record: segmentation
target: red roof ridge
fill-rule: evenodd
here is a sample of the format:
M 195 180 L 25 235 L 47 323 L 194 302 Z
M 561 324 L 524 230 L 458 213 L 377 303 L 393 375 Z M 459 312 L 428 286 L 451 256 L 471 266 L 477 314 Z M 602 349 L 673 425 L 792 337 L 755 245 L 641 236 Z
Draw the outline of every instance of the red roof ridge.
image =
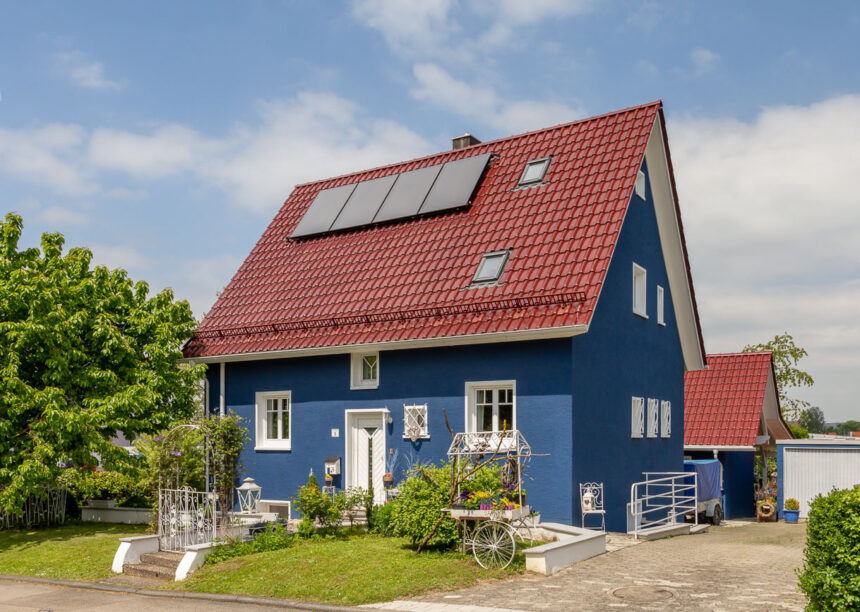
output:
M 546 133 L 580 124 L 586 123 L 651 107 L 662 108 L 662 99 L 650 102 L 580 119 L 530 131 L 503 137 L 479 143 L 460 149 L 453 149 L 441 151 L 412 159 L 395 162 L 361 170 L 296 184 L 294 189 L 356 177 L 377 172 L 381 170 L 393 169 L 418 162 L 424 162 L 437 157 L 441 158 L 459 153 L 464 150 L 498 144 L 531 136 L 542 133 Z
M 708 358 L 713 357 L 742 356 L 747 356 L 745 355 L 753 356 L 772 355 L 774 351 L 770 350 L 765 350 L 763 351 L 743 351 L 737 352 L 715 353 L 708 353 L 707 356 Z

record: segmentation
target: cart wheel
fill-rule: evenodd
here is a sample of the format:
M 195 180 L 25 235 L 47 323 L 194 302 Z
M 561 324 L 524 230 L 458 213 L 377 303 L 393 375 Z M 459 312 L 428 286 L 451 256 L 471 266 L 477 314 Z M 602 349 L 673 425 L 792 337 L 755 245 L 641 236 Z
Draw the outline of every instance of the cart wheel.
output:
M 489 520 L 484 522 L 473 531 L 472 541 L 473 555 L 480 566 L 486 569 L 495 568 L 502 569 L 508 566 L 514 558 L 516 546 L 513 529 L 504 523 Z
M 720 504 L 717 504 L 714 509 L 713 515 L 711 519 L 712 524 L 718 526 L 721 524 L 723 517 L 723 513 Z

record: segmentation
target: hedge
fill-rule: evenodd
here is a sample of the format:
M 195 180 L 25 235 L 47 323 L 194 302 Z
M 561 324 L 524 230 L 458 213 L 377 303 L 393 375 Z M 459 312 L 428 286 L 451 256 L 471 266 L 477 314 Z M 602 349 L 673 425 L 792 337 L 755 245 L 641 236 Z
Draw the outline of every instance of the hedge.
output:
M 804 568 L 799 572 L 800 587 L 810 599 L 808 609 L 844 611 L 860 609 L 860 484 L 853 489 L 832 491 L 829 495 L 816 497 L 811 504 L 808 518 Z

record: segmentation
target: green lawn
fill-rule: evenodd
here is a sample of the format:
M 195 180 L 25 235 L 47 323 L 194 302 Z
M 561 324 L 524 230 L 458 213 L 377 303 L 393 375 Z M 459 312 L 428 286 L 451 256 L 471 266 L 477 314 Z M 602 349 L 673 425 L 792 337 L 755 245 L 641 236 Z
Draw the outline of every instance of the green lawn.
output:
M 432 591 L 457 589 L 474 584 L 480 580 L 509 577 L 523 570 L 524 563 L 521 559 L 506 570 L 485 570 L 476 565 L 470 556 L 448 552 L 423 552 L 418 556 L 408 547 L 407 540 L 366 535 L 345 539 L 304 541 L 290 548 L 246 556 L 201 568 L 183 582 L 172 584 L 169 588 L 187 591 L 257 595 L 349 605 L 355 605 L 409 597 Z
M 119 545 L 118 538 L 142 535 L 147 525 L 121 525 L 97 523 L 72 523 L 63 526 L 41 529 L 17 529 L 0 531 L 0 573 L 68 579 L 95 580 L 111 575 L 111 563 Z

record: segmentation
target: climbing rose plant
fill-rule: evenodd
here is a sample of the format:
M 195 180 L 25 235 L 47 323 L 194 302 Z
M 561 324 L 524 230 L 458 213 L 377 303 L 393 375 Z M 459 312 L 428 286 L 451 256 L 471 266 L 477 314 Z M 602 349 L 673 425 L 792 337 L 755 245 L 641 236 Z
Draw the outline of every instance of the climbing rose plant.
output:
M 87 248 L 73 248 L 63 253 L 64 238 L 55 232 L 42 234 L 40 248 L 18 249 L 23 223 L 21 217 L 10 212 L 0 224 L 0 511 L 18 511 L 28 496 L 42 494 L 44 487 L 54 485 L 63 463 L 71 462 L 79 466 L 95 465 L 99 456 L 107 469 L 122 469 L 135 459 L 109 441 L 117 431 L 129 438 L 164 430 L 171 421 L 189 417 L 194 409 L 195 382 L 202 374 L 202 366 L 180 366 L 182 342 L 195 330 L 195 320 L 186 301 L 176 301 L 168 288 L 150 297 L 147 283 L 132 281 L 124 270 L 91 266 L 92 254 Z

